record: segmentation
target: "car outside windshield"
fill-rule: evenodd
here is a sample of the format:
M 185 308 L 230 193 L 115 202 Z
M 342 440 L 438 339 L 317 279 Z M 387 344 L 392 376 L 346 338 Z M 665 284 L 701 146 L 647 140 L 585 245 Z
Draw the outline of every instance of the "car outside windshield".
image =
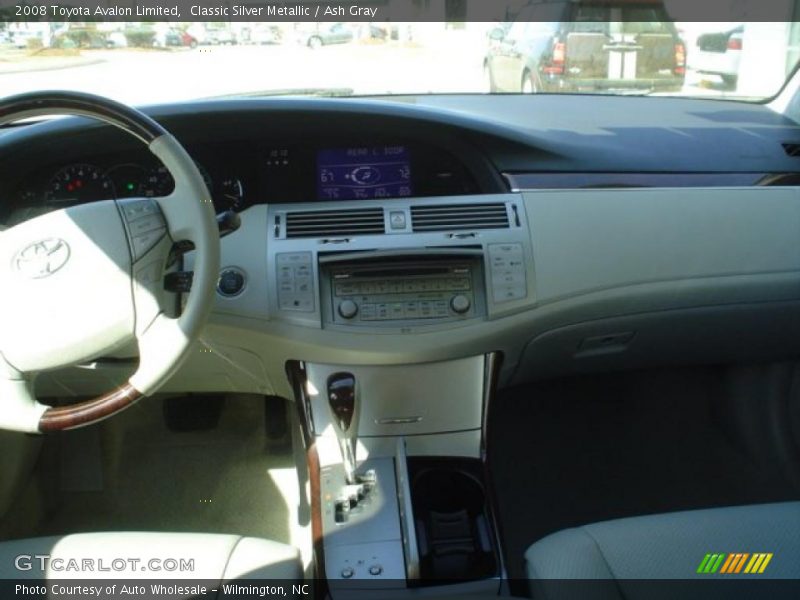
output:
M 759 101 L 777 94 L 797 62 L 798 24 L 789 22 L 672 22 L 660 4 L 614 8 L 613 3 L 587 7 L 568 2 L 525 7 L 495 22 L 327 23 L 228 22 L 156 23 L 115 22 L 101 23 L 0 22 L 0 89 L 4 95 L 50 89 L 90 92 L 135 105 L 236 96 L 305 95 L 342 96 L 471 93 L 566 93 L 664 95 Z

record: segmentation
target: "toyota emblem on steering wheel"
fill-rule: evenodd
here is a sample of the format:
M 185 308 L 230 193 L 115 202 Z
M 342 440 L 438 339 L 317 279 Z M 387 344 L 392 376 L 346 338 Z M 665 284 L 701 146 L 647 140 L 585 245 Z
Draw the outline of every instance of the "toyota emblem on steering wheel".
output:
M 60 238 L 47 238 L 30 244 L 16 254 L 14 261 L 14 267 L 20 273 L 31 279 L 38 279 L 50 276 L 66 264 L 70 256 L 70 249 L 68 244 Z

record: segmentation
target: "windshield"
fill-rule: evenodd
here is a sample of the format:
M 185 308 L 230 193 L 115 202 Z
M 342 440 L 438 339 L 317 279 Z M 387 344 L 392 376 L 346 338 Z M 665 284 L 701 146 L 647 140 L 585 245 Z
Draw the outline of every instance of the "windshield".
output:
M 672 22 L 660 3 L 641 5 L 609 2 L 586 6 L 571 2 L 550 2 L 528 6 L 493 22 L 448 21 L 395 23 L 345 22 L 42 22 L 34 19 L 0 23 L 0 88 L 2 95 L 50 89 L 92 92 L 134 105 L 232 96 L 309 95 L 339 96 L 474 93 L 622 94 L 705 97 L 757 102 L 778 93 L 797 62 L 798 23 L 786 22 Z

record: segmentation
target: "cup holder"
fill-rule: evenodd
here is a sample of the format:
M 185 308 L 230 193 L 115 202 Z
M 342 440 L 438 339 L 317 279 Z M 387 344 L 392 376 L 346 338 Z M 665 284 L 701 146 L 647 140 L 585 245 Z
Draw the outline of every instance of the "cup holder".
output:
M 433 467 L 418 469 L 411 477 L 411 490 L 420 562 L 421 580 L 462 581 L 481 579 L 496 575 L 498 563 L 496 558 L 483 485 L 477 477 L 461 468 Z

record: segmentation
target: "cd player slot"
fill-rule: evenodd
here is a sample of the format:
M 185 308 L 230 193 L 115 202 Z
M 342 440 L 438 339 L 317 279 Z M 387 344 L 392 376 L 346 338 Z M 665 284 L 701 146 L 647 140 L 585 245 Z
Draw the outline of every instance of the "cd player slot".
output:
M 374 277 L 378 278 L 385 277 L 389 270 L 393 276 L 418 276 L 447 274 L 449 269 L 442 267 L 420 267 L 414 268 L 385 266 L 382 269 L 366 270 L 359 271 L 359 276 L 365 278 Z M 349 274 L 345 274 L 340 276 L 349 277 Z

